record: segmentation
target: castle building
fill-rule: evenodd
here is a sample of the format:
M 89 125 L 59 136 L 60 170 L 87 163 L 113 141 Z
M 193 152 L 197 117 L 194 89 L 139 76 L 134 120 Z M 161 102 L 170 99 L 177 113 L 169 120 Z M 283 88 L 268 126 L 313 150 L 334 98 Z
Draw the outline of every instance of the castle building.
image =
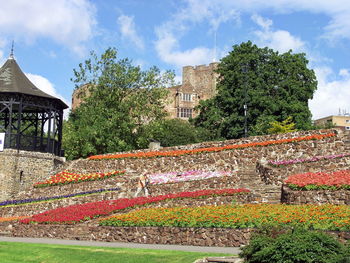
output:
M 169 93 L 165 109 L 169 114 L 169 118 L 176 118 L 187 119 L 192 118 L 198 115 L 194 108 L 198 105 L 200 100 L 205 100 L 213 97 L 216 93 L 216 85 L 218 74 L 214 72 L 219 63 L 215 62 L 208 65 L 188 66 L 183 67 L 182 78 L 182 84 L 175 86 L 169 88 Z M 84 97 L 88 96 L 88 92 L 85 85 L 74 91 L 72 97 L 72 110 L 76 109 L 84 101 Z
M 200 100 L 204 100 L 208 99 L 212 97 L 216 94 L 216 83 L 218 75 L 215 71 L 219 63 L 212 63 L 207 66 L 205 65 L 201 65 L 193 67 L 191 66 L 187 66 L 183 67 L 182 80 L 182 85 L 174 86 L 169 88 L 169 94 L 168 103 L 165 108 L 169 114 L 169 118 L 176 118 L 187 119 L 195 117 L 199 114 L 193 109 L 198 105 Z

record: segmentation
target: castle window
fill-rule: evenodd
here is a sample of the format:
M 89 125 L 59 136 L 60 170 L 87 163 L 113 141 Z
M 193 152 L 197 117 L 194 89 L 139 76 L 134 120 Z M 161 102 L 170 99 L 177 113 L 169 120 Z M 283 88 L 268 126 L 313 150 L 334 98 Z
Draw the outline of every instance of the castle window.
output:
M 178 108 L 177 111 L 177 117 L 180 118 L 191 118 L 192 116 L 192 110 L 194 109 L 190 108 Z
M 182 96 L 182 101 L 192 101 L 192 94 L 188 93 L 183 93 Z
M 350 126 L 346 126 L 346 128 L 345 126 L 346 130 L 350 130 Z
M 350 120 L 348 119 L 347 118 L 346 123 L 350 123 Z

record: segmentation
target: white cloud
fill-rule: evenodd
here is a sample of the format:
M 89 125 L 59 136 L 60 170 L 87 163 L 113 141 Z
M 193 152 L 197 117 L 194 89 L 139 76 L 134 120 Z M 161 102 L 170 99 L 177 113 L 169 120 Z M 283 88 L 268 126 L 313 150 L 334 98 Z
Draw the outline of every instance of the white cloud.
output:
M 53 1 L 39 0 L 26 1 L 22 0 L 12 0 L 10 1 L 1 1 L 0 18 L 0 31 L 2 35 L 6 35 L 19 39 L 23 39 L 27 41 L 33 41 L 38 38 L 49 38 L 60 44 L 70 48 L 75 52 L 81 53 L 83 49 L 83 43 L 88 40 L 93 36 L 96 23 L 95 18 L 95 8 L 88 0 L 57 0 Z
M 314 97 L 309 103 L 310 109 L 313 114 L 313 119 L 316 119 L 332 115 L 337 115 L 340 109 L 350 111 L 350 75 L 345 75 L 340 73 L 339 75 L 334 74 L 331 68 L 327 67 L 321 67 L 314 69 L 318 80 L 318 88 L 314 95 Z M 346 71 L 339 71 L 344 73 Z
M 68 108 L 71 108 L 71 104 L 69 100 L 69 102 L 61 95 L 57 92 L 53 84 L 46 78 L 42 76 L 34 74 L 29 73 L 25 73 L 25 74 L 32 83 L 38 88 L 44 92 L 50 95 L 60 99 L 70 107 Z M 66 109 L 64 112 L 64 116 L 66 119 L 69 109 Z
M 139 34 L 136 30 L 136 26 L 134 21 L 134 17 L 130 16 L 123 15 L 119 16 L 117 21 L 119 26 L 119 28 L 123 38 L 130 40 L 134 45 L 140 49 L 144 49 L 144 43 L 142 39 Z
M 266 19 L 256 14 L 255 14 L 250 18 L 258 25 L 262 28 L 262 30 L 253 32 L 258 37 L 257 41 L 260 45 L 269 47 L 273 49 L 277 50 L 282 53 L 289 51 L 291 48 L 295 52 L 303 51 L 305 44 L 300 38 L 293 36 L 287 31 L 283 30 L 279 30 L 273 31 L 271 28 L 273 23 L 271 19 Z
M 239 24 L 239 15 L 233 8 L 223 9 L 221 3 L 213 4 L 211 0 L 194 1 L 190 0 L 187 7 L 181 9 L 170 18 L 167 22 L 156 28 L 156 33 L 158 38 L 155 42 L 155 48 L 160 58 L 165 62 L 180 67 L 187 65 L 207 64 L 213 61 L 215 55 L 213 49 L 203 46 L 199 46 L 191 49 L 183 50 L 181 49 L 180 40 L 188 31 L 191 26 L 201 23 L 206 22 L 210 25 L 207 32 L 212 34 L 217 30 L 221 24 L 232 20 Z
M 187 65 L 195 65 L 209 63 L 213 56 L 213 51 L 207 48 L 203 47 L 198 47 L 190 49 L 183 51 L 178 50 L 178 40 L 171 34 L 167 34 L 160 37 L 156 43 L 156 49 L 160 58 L 164 61 L 170 64 L 173 64 L 180 68 Z
M 239 15 L 243 13 L 253 14 L 263 11 L 269 11 L 270 13 L 281 14 L 286 14 L 300 11 L 304 11 L 316 14 L 324 14 L 329 17 L 328 23 L 324 28 L 324 37 L 332 40 L 337 38 L 348 39 L 350 38 L 350 20 L 348 19 L 350 16 L 350 5 L 348 0 L 334 0 L 332 1 L 326 0 L 251 0 L 238 1 L 226 0 L 216 1 L 208 0 L 186 0 L 187 5 L 177 13 L 174 17 L 182 21 L 190 18 L 193 21 L 200 22 L 204 20 L 209 21 L 227 21 L 234 16 L 236 21 L 239 21 Z M 216 24 L 211 22 L 212 25 Z
M 256 14 L 255 14 L 253 15 L 252 15 L 251 19 L 265 31 L 269 31 L 271 26 L 272 26 L 273 23 L 272 20 L 264 18 Z
M 347 78 L 350 77 L 350 74 L 349 69 L 341 69 L 339 72 L 339 76 Z

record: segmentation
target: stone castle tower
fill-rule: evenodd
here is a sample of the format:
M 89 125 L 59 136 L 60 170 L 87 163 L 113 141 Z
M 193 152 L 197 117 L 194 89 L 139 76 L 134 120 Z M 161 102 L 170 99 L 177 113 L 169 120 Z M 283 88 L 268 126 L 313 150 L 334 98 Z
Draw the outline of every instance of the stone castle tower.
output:
M 198 114 L 194 111 L 194 107 L 198 105 L 200 100 L 205 100 L 210 98 L 216 94 L 216 85 L 218 74 L 214 72 L 219 63 L 215 62 L 208 65 L 188 66 L 183 67 L 182 80 L 182 84 L 177 86 L 169 87 L 169 95 L 165 109 L 169 114 L 169 118 L 176 118 L 187 119 L 191 117 L 194 117 Z M 72 97 L 72 110 L 76 109 L 84 101 L 84 97 L 89 96 L 86 86 L 82 86 L 82 87 L 74 91 Z
M 194 109 L 199 103 L 200 100 L 204 100 L 208 99 L 212 97 L 216 94 L 216 85 L 218 74 L 214 72 L 218 65 L 218 63 L 212 63 L 207 66 L 205 65 L 201 65 L 193 67 L 191 66 L 187 66 L 183 67 L 182 80 L 182 85 L 176 86 L 169 88 L 170 93 L 169 96 L 169 102 L 166 106 L 166 110 L 169 114 L 171 118 L 176 118 L 187 119 L 191 117 L 195 117 L 198 113 L 195 112 Z

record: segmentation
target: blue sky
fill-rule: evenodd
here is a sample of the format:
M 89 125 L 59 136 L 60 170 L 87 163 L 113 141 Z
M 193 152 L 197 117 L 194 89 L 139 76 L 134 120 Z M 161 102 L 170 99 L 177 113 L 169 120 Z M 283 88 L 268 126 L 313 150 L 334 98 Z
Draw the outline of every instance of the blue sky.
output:
M 224 56 L 231 50 L 233 45 L 249 40 L 261 47 L 267 46 L 281 52 L 291 49 L 295 52 L 305 52 L 309 61 L 309 67 L 315 70 L 318 81 L 318 89 L 309 104 L 314 118 L 318 118 L 339 113 L 339 109 L 350 112 L 350 1 L 346 0 L 198 0 L 59 0 L 52 1 L 42 0 L 23 1 L 19 0 L 0 0 L 0 60 L 1 64 L 9 57 L 12 39 L 15 41 L 15 57 L 22 69 L 37 86 L 46 92 L 61 98 L 70 105 L 74 85 L 70 80 L 73 76 L 73 68 L 89 56 L 89 51 L 94 50 L 99 54 L 110 46 L 118 48 L 119 58 L 131 58 L 135 65 L 140 65 L 144 70 L 154 65 L 163 70 L 174 70 L 177 76 L 176 80 L 181 82 L 182 66 L 207 64 Z

